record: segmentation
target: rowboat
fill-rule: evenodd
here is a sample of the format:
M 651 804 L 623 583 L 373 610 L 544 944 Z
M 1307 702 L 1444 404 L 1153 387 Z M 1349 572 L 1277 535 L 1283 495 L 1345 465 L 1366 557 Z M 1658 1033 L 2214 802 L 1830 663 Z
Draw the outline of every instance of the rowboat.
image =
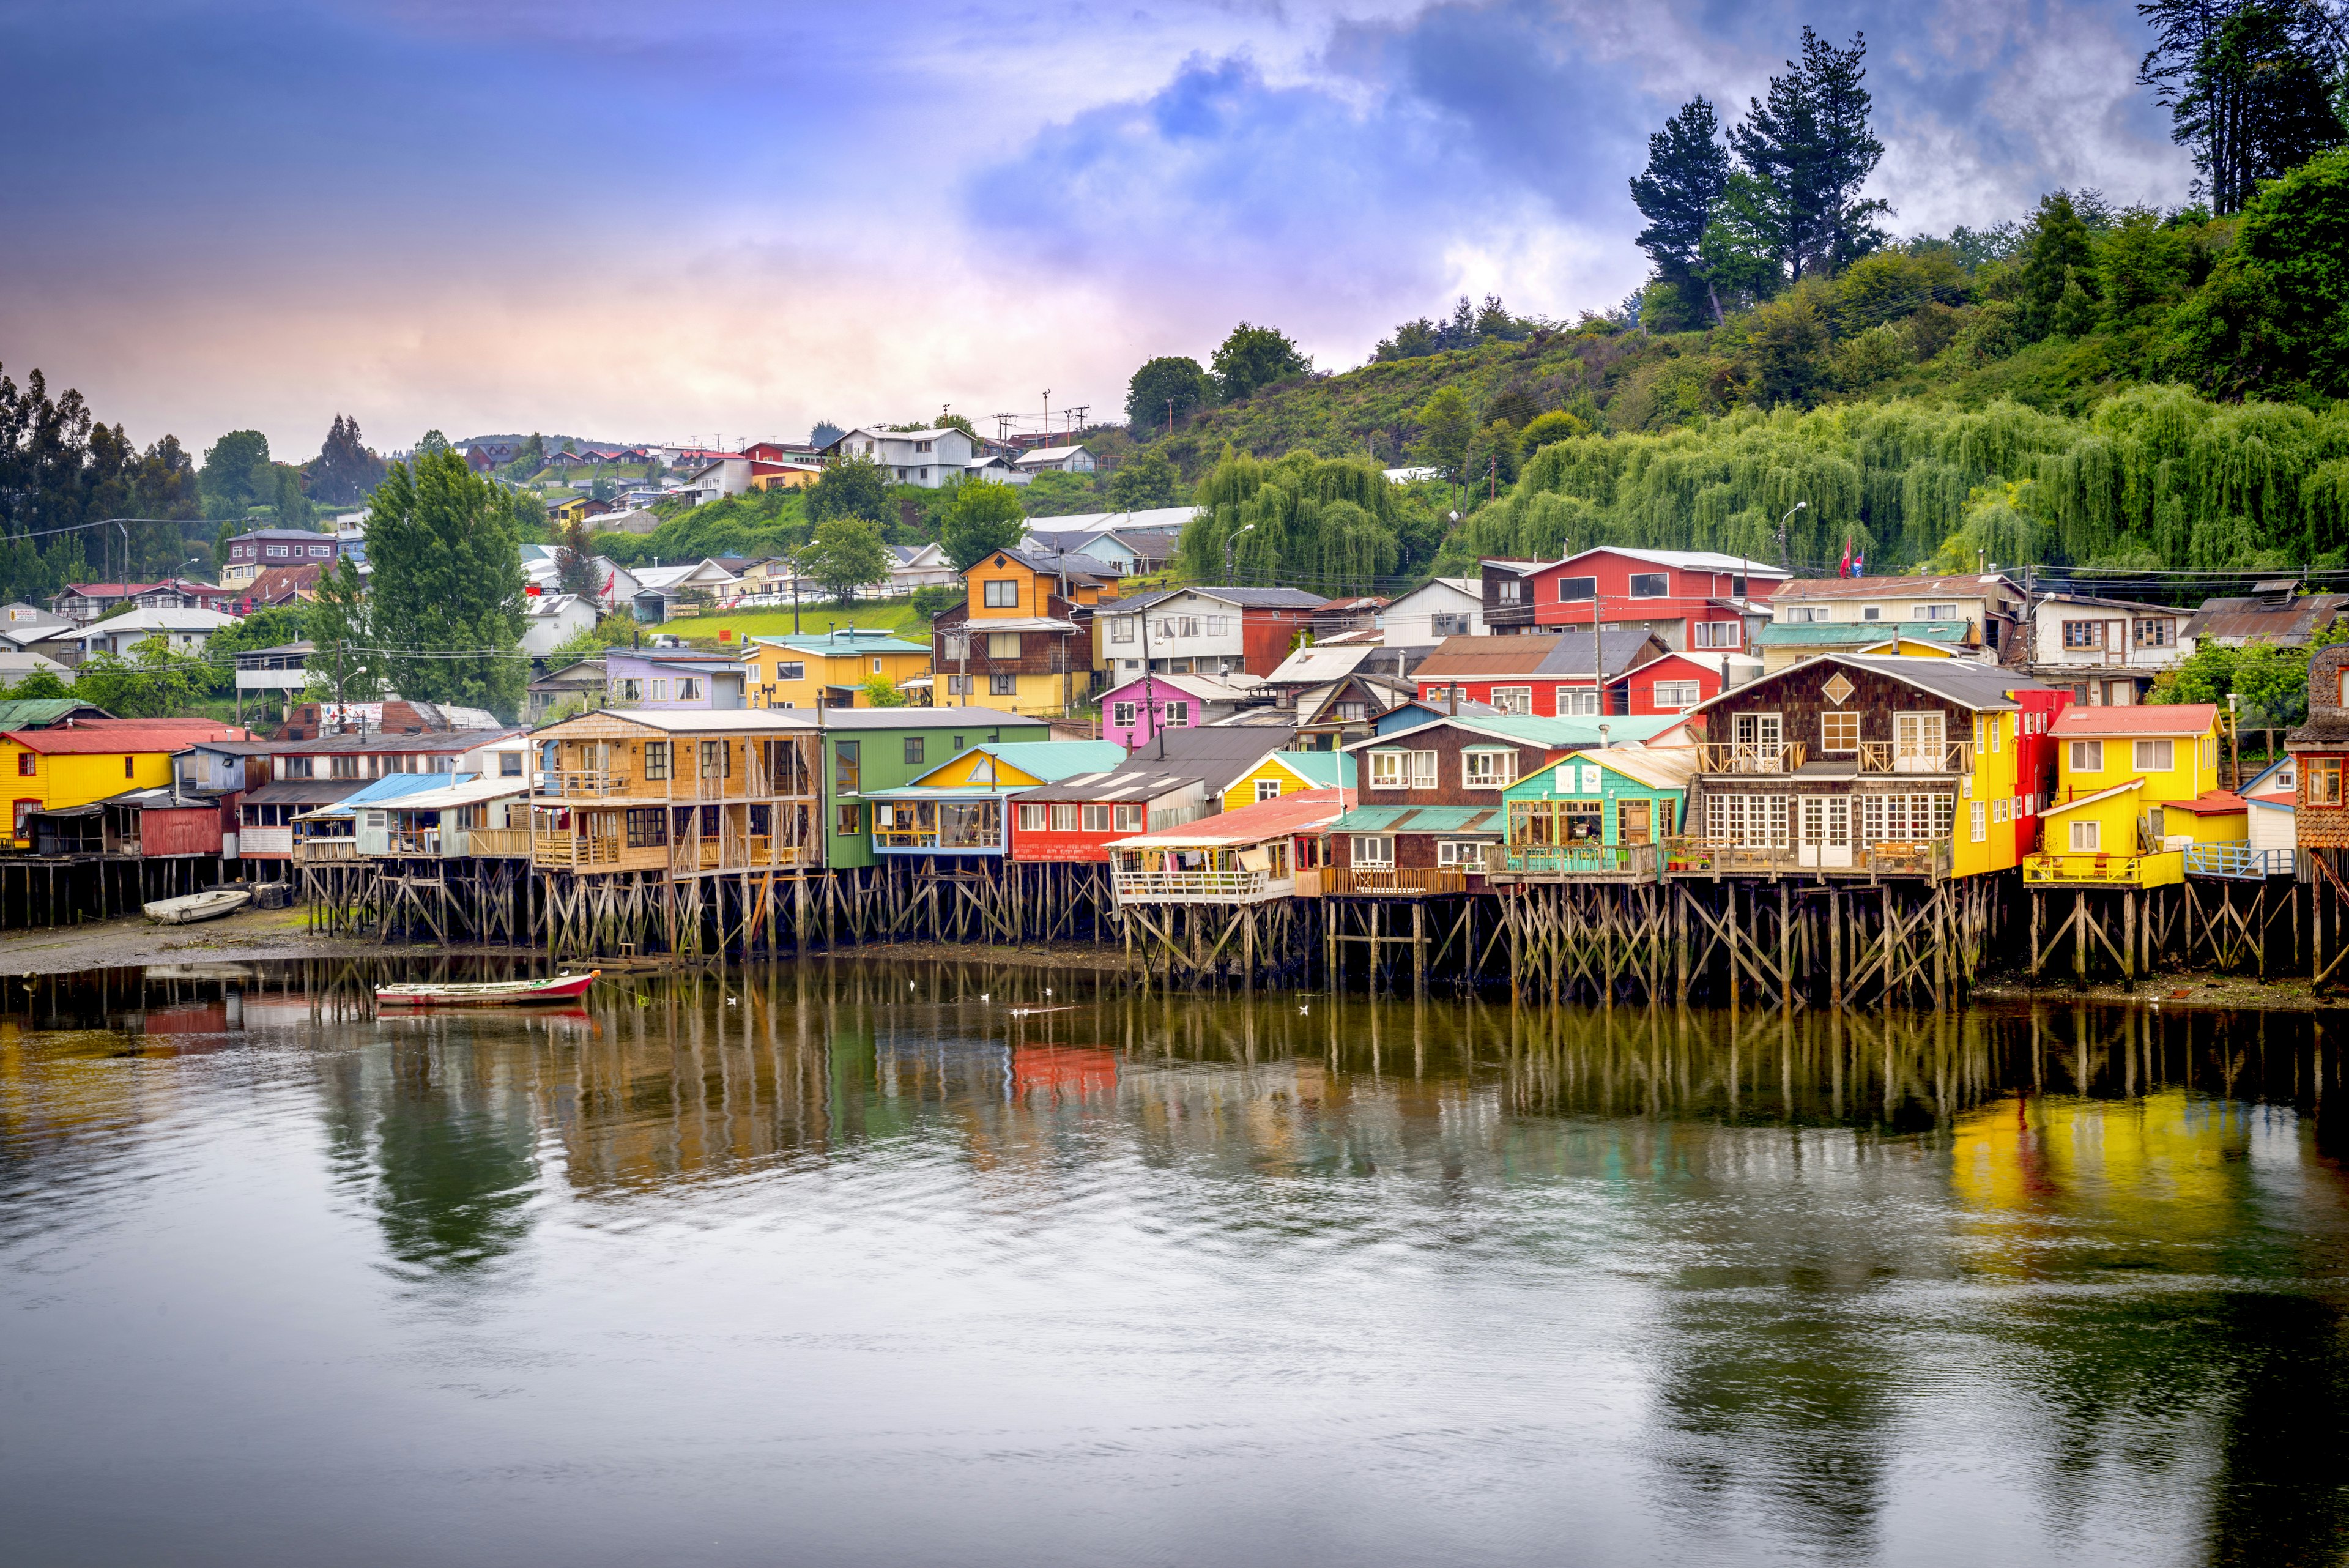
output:
M 197 922 L 224 916 L 250 902 L 253 894 L 247 889 L 216 888 L 211 890 L 150 902 L 141 907 L 146 917 L 160 923 L 174 925 Z
M 375 992 L 378 1007 L 432 1007 L 499 1006 L 579 1001 L 601 971 L 592 970 L 581 974 L 564 974 L 545 979 L 488 982 L 437 982 L 398 984 L 378 987 Z

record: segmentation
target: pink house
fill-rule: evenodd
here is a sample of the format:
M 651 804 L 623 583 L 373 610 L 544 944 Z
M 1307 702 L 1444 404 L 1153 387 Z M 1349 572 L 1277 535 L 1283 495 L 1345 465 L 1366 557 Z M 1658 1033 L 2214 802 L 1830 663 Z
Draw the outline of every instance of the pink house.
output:
M 1253 677 L 1233 679 L 1176 674 L 1155 674 L 1136 678 L 1109 691 L 1102 698 L 1102 738 L 1133 749 L 1162 731 L 1198 727 L 1230 715 L 1241 708 L 1268 701 L 1256 690 Z

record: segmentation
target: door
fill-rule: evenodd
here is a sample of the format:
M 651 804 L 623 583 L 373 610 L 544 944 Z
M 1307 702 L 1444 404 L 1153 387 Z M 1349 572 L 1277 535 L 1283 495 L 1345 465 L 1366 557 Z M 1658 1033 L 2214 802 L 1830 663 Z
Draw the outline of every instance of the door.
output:
M 1847 868 L 1852 865 L 1847 798 L 1841 796 L 1811 795 L 1803 797 L 1799 805 L 1798 865 L 1813 868 Z
M 1736 762 L 1742 770 L 1775 771 L 1781 754 L 1783 732 L 1781 715 L 1775 713 L 1740 713 L 1735 716 L 1733 733 L 1736 744 Z
M 1940 712 L 1896 712 L 1894 769 L 1895 773 L 1940 773 L 1945 771 L 1945 715 Z
M 1619 817 L 1619 842 L 1626 846 L 1652 844 L 1651 803 L 1643 800 L 1624 800 L 1618 803 Z

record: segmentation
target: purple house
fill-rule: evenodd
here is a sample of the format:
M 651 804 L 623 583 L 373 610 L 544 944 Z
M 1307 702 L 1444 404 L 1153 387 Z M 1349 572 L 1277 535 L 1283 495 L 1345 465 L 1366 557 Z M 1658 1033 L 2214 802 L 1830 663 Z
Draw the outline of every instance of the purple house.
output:
M 682 649 L 624 649 L 614 648 L 605 654 L 608 705 L 615 708 L 730 710 L 744 709 L 748 673 L 743 662 L 723 656 Z
M 1227 717 L 1244 707 L 1268 704 L 1268 694 L 1261 692 L 1257 677 L 1244 676 L 1218 678 L 1181 674 L 1155 674 L 1135 678 L 1109 691 L 1102 699 L 1102 737 L 1133 749 L 1164 729 L 1196 728 Z

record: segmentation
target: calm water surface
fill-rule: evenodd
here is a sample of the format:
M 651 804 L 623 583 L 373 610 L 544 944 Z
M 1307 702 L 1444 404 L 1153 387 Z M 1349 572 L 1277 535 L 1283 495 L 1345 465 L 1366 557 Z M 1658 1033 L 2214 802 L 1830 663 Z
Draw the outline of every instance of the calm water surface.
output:
M 2307 1017 L 2056 1009 L 1804 1018 L 1096 994 L 1081 977 L 874 964 L 619 983 L 579 1013 L 376 1020 L 351 968 L 120 971 L 5 984 L 0 1054 L 0 1559 L 27 1563 L 1463 1564 L 1847 1563 L 2336 1563 L 2349 1546 L 2349 1265 L 2337 1049 Z

